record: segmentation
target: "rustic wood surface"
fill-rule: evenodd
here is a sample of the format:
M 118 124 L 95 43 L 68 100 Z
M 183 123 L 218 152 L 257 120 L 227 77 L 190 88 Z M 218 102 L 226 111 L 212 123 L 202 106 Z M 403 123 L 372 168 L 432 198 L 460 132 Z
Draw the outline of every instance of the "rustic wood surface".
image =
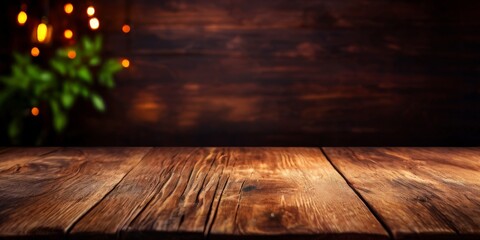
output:
M 308 146 L 330 145 L 452 145 L 480 143 L 480 110 L 480 99 L 478 77 L 480 31 L 473 31 L 480 26 L 477 10 L 480 6 L 480 2 L 475 0 L 458 1 L 316 0 L 271 0 L 267 1 L 223 0 L 200 1 L 196 0 L 165 0 L 160 3 L 154 0 L 132 0 L 130 9 L 124 13 L 122 5 L 114 6 L 132 22 L 133 29 L 126 43 L 124 35 L 112 29 L 120 29 L 122 18 L 111 18 L 112 30 L 108 29 L 109 52 L 121 56 L 126 53 L 133 62 L 129 70 L 121 74 L 118 88 L 109 95 L 109 114 L 77 122 L 86 129 L 97 129 L 101 126 L 108 126 L 92 133 L 97 138 L 79 137 L 91 132 L 78 129 L 78 137 L 70 138 L 73 144 L 96 144 L 203 145 L 255 145 Z
M 8 148 L 0 150 L 0 239 L 30 238 L 49 239 L 289 239 L 371 239 L 480 238 L 480 148 L 323 148 L 210 148 Z
M 319 149 L 297 148 L 248 148 L 233 150 L 230 154 L 235 162 L 231 173 L 228 177 L 228 181 L 223 190 L 220 202 L 216 209 L 215 220 L 211 228 L 211 235 L 222 235 L 226 239 L 236 238 L 243 239 L 246 235 L 260 238 L 281 236 L 285 239 L 292 238 L 291 234 L 297 239 L 310 239 L 348 237 L 363 239 L 380 239 L 388 237 L 387 233 L 364 204 L 325 158 Z
M 0 237 L 19 236 L 39 236 L 50 237 L 55 236 L 59 237 L 73 226 L 88 210 L 94 206 L 113 189 L 132 167 L 138 163 L 148 149 L 144 148 L 64 148 L 54 150 L 48 149 L 23 149 L 19 148 L 0 154 Z
M 443 235 L 448 239 L 457 237 L 463 239 L 469 237 L 477 239 L 480 237 L 480 148 L 464 148 L 460 149 L 450 148 L 326 148 L 325 152 L 332 162 L 348 180 L 350 184 L 370 205 L 378 215 L 388 226 L 395 237 L 411 239 L 416 237 L 423 238 L 429 234 L 433 239 Z

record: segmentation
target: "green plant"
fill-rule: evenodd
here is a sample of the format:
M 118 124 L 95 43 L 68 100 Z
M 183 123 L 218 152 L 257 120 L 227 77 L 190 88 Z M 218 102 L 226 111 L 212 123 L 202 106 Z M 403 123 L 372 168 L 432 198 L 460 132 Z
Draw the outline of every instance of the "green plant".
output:
M 76 45 L 57 49 L 48 61 L 43 61 L 44 65 L 33 62 L 29 54 L 13 53 L 14 60 L 11 70 L 11 75 L 0 77 L 0 106 L 1 116 L 8 118 L 8 135 L 13 143 L 18 143 L 24 120 L 29 114 L 28 110 L 35 106 L 42 106 L 42 111 L 48 110 L 51 116 L 48 120 L 56 133 L 61 133 L 65 128 L 68 122 L 68 113 L 78 99 L 82 98 L 90 102 L 97 111 L 105 111 L 105 102 L 97 90 L 100 87 L 114 88 L 114 74 L 123 68 L 116 59 L 102 59 L 101 55 L 102 45 L 101 35 L 94 38 L 83 37 Z

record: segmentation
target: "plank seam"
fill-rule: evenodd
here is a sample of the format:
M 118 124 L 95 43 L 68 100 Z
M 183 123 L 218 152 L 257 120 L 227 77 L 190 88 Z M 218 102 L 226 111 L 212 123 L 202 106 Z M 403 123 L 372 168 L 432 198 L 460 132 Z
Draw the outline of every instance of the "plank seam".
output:
M 361 194 L 357 191 L 346 177 L 335 165 L 331 160 L 324 150 L 321 146 L 320 149 L 323 154 L 332 167 L 333 167 L 344 180 L 362 202 L 363 202 L 370 212 L 376 219 L 381 225 L 388 234 L 389 239 L 394 239 L 391 230 L 388 226 L 383 220 L 378 212 L 366 201 Z
M 109 194 L 113 192 L 122 181 L 127 177 L 129 173 L 139 165 L 143 160 L 154 148 L 150 148 L 142 157 L 138 162 L 137 164 L 127 171 L 123 177 L 109 190 L 101 199 L 91 206 L 88 210 L 84 211 L 81 215 L 68 226 L 65 231 L 65 238 L 68 239 L 71 231 L 77 223 L 81 221 L 85 216 L 99 205 Z

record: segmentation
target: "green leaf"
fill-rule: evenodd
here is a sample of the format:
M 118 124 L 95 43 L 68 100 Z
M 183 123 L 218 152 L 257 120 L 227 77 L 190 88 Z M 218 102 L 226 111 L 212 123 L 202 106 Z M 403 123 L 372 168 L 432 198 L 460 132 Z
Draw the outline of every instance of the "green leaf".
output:
M 105 111 L 105 105 L 103 100 L 100 96 L 96 94 L 92 94 L 91 98 L 93 105 L 95 109 L 101 112 Z
M 81 93 L 80 92 L 80 84 L 76 82 L 73 82 L 69 83 L 69 86 L 72 92 L 72 93 L 77 94 Z
M 78 70 L 77 74 L 80 79 L 85 81 L 91 83 L 93 79 L 92 80 L 92 75 L 88 67 L 87 66 L 83 66 Z
M 38 75 L 38 79 L 44 82 L 52 82 L 54 79 L 54 74 L 47 71 L 44 71 Z
M 62 48 L 58 49 L 56 52 L 57 56 L 64 58 L 68 57 L 68 49 Z
M 50 62 L 50 66 L 61 75 L 63 76 L 66 75 L 67 71 L 67 68 L 66 63 L 61 61 L 57 59 L 51 59 Z
M 103 74 L 112 74 L 112 75 L 117 72 L 121 70 L 122 68 L 121 64 L 115 59 L 108 59 L 101 68 L 100 73 Z
M 99 80 L 99 84 L 106 87 L 111 88 L 115 86 L 113 75 L 109 73 L 100 73 L 98 78 Z
M 26 65 L 30 63 L 30 56 L 27 54 L 21 54 L 17 52 L 14 52 L 13 55 L 15 62 L 21 65 Z
M 33 96 L 31 96 L 32 99 L 35 95 L 35 97 L 42 96 L 46 86 L 44 85 L 46 84 L 33 84 L 32 89 L 33 87 Z
M 90 96 L 90 92 L 88 88 L 84 86 L 79 85 L 80 89 L 80 93 L 84 98 L 88 98 Z
M 65 129 L 67 122 L 67 117 L 65 113 L 61 110 L 59 105 L 55 100 L 51 100 L 50 103 L 52 111 L 53 122 L 53 126 L 56 132 L 61 132 Z
M 26 72 L 30 77 L 35 79 L 36 78 L 41 74 L 41 71 L 39 67 L 35 65 L 27 65 L 26 68 Z
M 61 96 L 62 106 L 63 104 L 64 108 L 68 109 L 72 107 L 75 99 L 74 95 L 70 93 L 66 92 L 64 92 Z
M 95 38 L 94 43 L 94 47 L 96 52 L 100 52 L 102 48 L 102 37 L 101 35 L 97 35 Z
M 95 47 L 91 40 L 87 37 L 83 37 L 81 41 L 82 41 L 82 45 L 86 55 L 91 55 L 95 51 L 94 47 Z
M 89 60 L 89 64 L 92 66 L 98 66 L 100 64 L 101 60 L 99 56 L 95 56 L 93 57 Z

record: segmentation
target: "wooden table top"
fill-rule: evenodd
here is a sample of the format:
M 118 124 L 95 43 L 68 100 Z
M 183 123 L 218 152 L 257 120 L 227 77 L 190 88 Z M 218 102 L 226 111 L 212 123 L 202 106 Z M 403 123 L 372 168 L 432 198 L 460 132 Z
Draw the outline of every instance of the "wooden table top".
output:
M 0 152 L 0 238 L 83 239 L 204 239 L 364 239 L 413 238 L 480 239 L 480 148 L 2 148 Z

